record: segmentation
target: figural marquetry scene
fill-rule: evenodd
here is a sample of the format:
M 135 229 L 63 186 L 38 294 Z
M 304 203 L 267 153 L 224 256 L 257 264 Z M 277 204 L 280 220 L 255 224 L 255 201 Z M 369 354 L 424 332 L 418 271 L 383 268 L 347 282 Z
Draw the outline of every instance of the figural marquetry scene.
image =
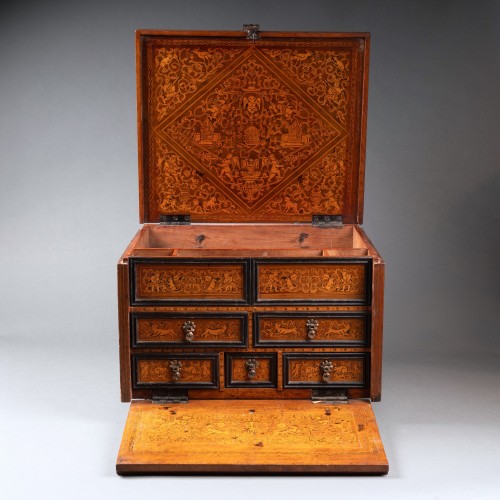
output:
M 357 126 L 363 82 L 359 77 L 363 67 L 358 41 L 338 40 L 308 42 L 273 40 L 249 45 L 243 41 L 151 39 L 145 45 L 144 111 L 147 121 L 147 134 L 143 161 L 147 164 L 148 199 L 146 205 L 146 219 L 158 221 L 161 214 L 191 213 L 199 221 L 298 221 L 313 213 L 341 214 L 357 200 L 350 199 L 348 184 L 354 182 L 352 164 L 358 161 L 360 134 Z
M 191 472 L 266 472 L 387 473 L 388 466 L 370 403 L 381 399 L 384 261 L 361 227 L 363 210 L 369 35 L 365 33 L 263 33 L 251 25 L 249 39 L 244 32 L 199 32 L 137 31 L 137 63 L 140 219 L 143 223 L 118 262 L 121 398 L 132 403 L 117 463 L 119 474 Z

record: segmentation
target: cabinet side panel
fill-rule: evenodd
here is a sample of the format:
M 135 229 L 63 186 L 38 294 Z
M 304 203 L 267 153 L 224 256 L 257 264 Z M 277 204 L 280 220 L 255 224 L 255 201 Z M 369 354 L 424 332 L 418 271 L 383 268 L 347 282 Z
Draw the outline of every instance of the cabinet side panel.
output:
M 119 263 L 117 268 L 118 274 L 118 311 L 119 333 L 120 372 L 121 400 L 125 402 L 131 401 L 131 373 L 130 358 L 129 317 L 128 313 L 129 295 L 128 282 L 129 284 L 129 272 L 128 261 L 124 263 Z
M 370 398 L 374 401 L 380 401 L 381 397 L 382 358 L 383 326 L 384 300 L 384 291 L 385 265 L 383 261 L 378 259 L 374 259 L 373 274 L 372 331 L 372 346 Z

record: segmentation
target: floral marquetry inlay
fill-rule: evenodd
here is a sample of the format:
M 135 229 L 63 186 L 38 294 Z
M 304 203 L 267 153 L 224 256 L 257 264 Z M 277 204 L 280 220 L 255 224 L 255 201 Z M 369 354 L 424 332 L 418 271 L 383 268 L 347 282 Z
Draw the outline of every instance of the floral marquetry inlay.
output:
M 249 44 L 246 40 L 188 39 L 149 40 L 145 53 L 143 106 L 147 116 L 144 158 L 147 169 L 144 180 L 147 184 L 147 220 L 157 220 L 161 214 L 190 213 L 198 221 L 254 221 L 305 220 L 315 213 L 340 214 L 355 210 L 356 201 L 349 192 L 358 181 L 356 171 L 359 160 L 360 120 L 363 79 L 363 64 L 359 49 L 360 40 L 268 41 L 260 40 L 258 44 Z
M 355 383 L 359 384 L 364 382 L 364 359 L 345 359 L 323 358 L 319 357 L 311 359 L 306 358 L 298 359 L 293 358 L 287 360 L 288 364 L 288 381 L 291 383 L 297 382 L 310 383 Z M 328 378 L 324 378 L 325 372 L 328 372 Z
M 320 297 L 331 298 L 362 298 L 365 291 L 365 277 L 363 265 L 317 265 L 313 266 L 299 265 L 260 265 L 259 270 L 259 297 L 263 299 L 284 298 L 316 298 Z
M 138 375 L 137 380 L 139 384 L 148 383 L 167 384 L 180 382 L 195 383 L 211 383 L 213 379 L 213 362 L 209 359 L 188 359 L 176 360 L 167 359 L 163 360 L 138 360 Z
M 190 267 L 179 265 L 175 266 L 139 266 L 138 273 L 139 295 L 146 298 L 167 298 L 175 299 L 203 297 L 216 298 L 230 298 L 239 299 L 243 297 L 244 278 L 241 267 L 222 266 L 212 267 L 206 266 Z
M 237 342 L 241 339 L 242 333 L 242 324 L 241 320 L 233 319 L 221 319 L 197 318 L 192 322 L 196 325 L 191 341 L 195 343 L 198 342 Z M 137 331 L 137 338 L 139 342 L 184 342 L 186 334 L 183 327 L 187 321 L 183 318 L 155 319 L 141 319 L 138 320 Z
M 259 324 L 259 337 L 260 341 L 303 341 L 307 340 L 322 341 L 355 341 L 362 342 L 365 338 L 366 327 L 364 318 L 349 318 L 335 319 L 322 317 L 318 317 L 315 335 L 311 338 L 308 334 L 307 318 L 287 317 L 281 318 L 261 318 Z

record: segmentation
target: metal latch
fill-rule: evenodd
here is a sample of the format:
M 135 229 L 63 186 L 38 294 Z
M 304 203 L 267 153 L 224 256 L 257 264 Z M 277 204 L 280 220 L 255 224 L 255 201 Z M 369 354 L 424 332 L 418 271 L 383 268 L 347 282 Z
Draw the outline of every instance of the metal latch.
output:
M 343 404 L 347 403 L 347 389 L 318 389 L 312 391 L 312 399 L 313 403 Z
M 171 404 L 188 403 L 188 389 L 175 389 L 173 390 L 167 390 L 161 391 L 157 390 L 153 391 L 152 398 L 153 403 L 162 404 Z
M 260 25 L 258 24 L 243 24 L 242 29 L 243 32 L 244 30 L 247 34 L 246 38 L 255 42 L 255 41 L 260 39 L 261 38 L 260 33 Z
M 191 222 L 190 215 L 186 214 L 172 214 L 168 215 L 160 215 L 160 224 L 167 225 L 189 225 Z
M 312 225 L 322 228 L 342 228 L 343 224 L 343 220 L 342 215 L 312 215 Z

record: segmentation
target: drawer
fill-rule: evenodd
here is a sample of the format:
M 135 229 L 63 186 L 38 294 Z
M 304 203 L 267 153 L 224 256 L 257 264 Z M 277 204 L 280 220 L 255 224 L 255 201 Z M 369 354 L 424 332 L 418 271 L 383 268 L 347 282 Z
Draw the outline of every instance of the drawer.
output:
M 370 316 L 366 313 L 348 313 L 312 312 L 296 312 L 256 313 L 253 322 L 255 346 L 266 347 L 278 346 L 285 347 L 304 347 L 309 345 L 317 347 L 340 346 L 368 346 L 370 342 Z
M 227 388 L 242 387 L 268 387 L 273 388 L 277 387 L 277 353 L 234 353 L 225 353 L 225 383 Z
M 339 303 L 346 304 L 369 305 L 370 301 L 371 279 L 371 259 L 254 259 L 255 289 L 255 302 L 270 304 L 308 304 L 315 303 L 332 304 Z
M 133 374 L 134 388 L 172 388 L 176 387 L 191 388 L 218 388 L 218 353 L 196 354 L 178 354 L 167 354 L 133 355 Z
M 201 313 L 131 313 L 131 320 L 132 347 L 184 347 L 188 346 L 209 347 L 235 347 L 247 345 L 247 313 L 241 313 L 221 314 Z
M 131 301 L 132 305 L 151 305 L 174 304 L 185 305 L 215 303 L 225 302 L 235 305 L 248 304 L 249 276 L 249 261 L 242 259 L 176 259 L 130 258 L 130 277 Z
M 336 354 L 328 353 L 283 353 L 284 384 L 284 388 L 295 388 L 299 387 L 306 388 L 345 387 L 366 387 L 369 373 L 369 356 L 364 353 L 355 354 L 341 353 Z

